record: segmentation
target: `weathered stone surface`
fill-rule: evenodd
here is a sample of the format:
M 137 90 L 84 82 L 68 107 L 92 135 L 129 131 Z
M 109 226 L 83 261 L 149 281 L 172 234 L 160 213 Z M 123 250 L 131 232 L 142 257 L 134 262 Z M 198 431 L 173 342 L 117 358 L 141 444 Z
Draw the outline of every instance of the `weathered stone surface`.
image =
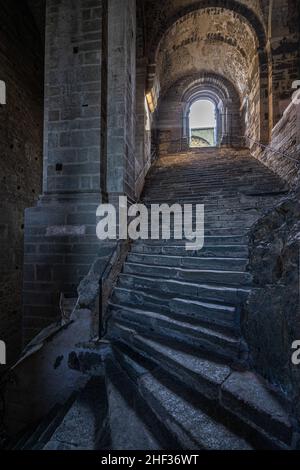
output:
M 289 98 L 287 101 L 288 105 L 282 116 L 273 129 L 269 148 L 265 149 L 253 148 L 253 154 L 282 178 L 292 187 L 295 188 L 299 187 L 300 175 L 300 107 L 299 101 L 300 99 L 300 91 L 299 91 L 291 97 L 292 93 L 290 91 Z
M 292 364 L 292 343 L 300 338 L 299 283 L 299 262 L 300 214 L 299 191 L 292 197 L 288 198 L 274 210 L 261 219 L 254 227 L 251 234 L 249 267 L 254 277 L 255 288 L 252 292 L 247 303 L 242 323 L 243 333 L 250 347 L 254 366 L 269 380 L 276 385 L 293 400 L 299 417 L 300 410 L 299 405 L 300 376 L 300 368 Z
M 22 351 L 22 276 L 27 269 L 23 269 L 24 217 L 24 209 L 34 203 L 41 189 L 43 132 L 43 47 L 41 38 L 26 2 L 13 0 L 9 3 L 4 1 L 0 2 L 1 49 L 0 54 L 1 68 L 0 79 L 5 82 L 7 94 L 6 104 L 0 107 L 0 271 L 0 325 L 1 339 L 7 343 L 7 363 L 11 365 Z
M 50 412 L 54 405 L 58 403 L 63 404 L 73 392 L 79 389 L 86 383 L 87 379 L 81 372 L 70 368 L 68 362 L 69 354 L 76 349 L 77 345 L 89 342 L 93 336 L 93 314 L 88 310 L 78 310 L 73 313 L 71 321 L 66 325 L 62 326 L 58 324 L 49 327 L 34 339 L 28 346 L 19 362 L 13 367 L 10 373 L 12 379 L 7 385 L 5 389 L 6 410 L 5 415 L 5 424 L 12 437 L 30 425 L 34 424 Z
M 104 379 L 100 377 L 93 377 L 87 384 L 65 417 L 63 421 L 52 437 L 50 443 L 46 446 L 45 450 L 59 450 L 63 447 L 64 450 L 68 449 L 85 450 L 96 450 L 97 442 L 105 425 L 105 419 L 107 408 L 106 396 Z

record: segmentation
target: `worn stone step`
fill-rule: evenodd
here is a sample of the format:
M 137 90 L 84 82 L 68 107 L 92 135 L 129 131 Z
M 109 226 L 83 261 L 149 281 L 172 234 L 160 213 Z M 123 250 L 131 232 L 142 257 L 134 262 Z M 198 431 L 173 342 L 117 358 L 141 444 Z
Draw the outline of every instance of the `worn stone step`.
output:
M 218 179 L 212 177 L 205 180 L 201 177 L 190 174 L 167 175 L 164 177 L 161 173 L 157 175 L 152 175 L 152 178 L 145 185 L 144 194 L 153 194 L 155 189 L 160 192 L 158 193 L 178 190 L 183 193 L 187 194 L 192 191 L 202 192 L 208 190 L 209 193 L 213 188 L 217 191 L 221 189 L 225 191 L 240 189 L 247 186 L 251 186 L 251 188 L 268 188 L 272 191 L 287 189 L 286 184 L 275 177 L 259 173 L 252 173 L 251 176 L 246 174 L 241 175 L 241 174 L 232 175 L 224 173 L 219 175 Z M 183 186 L 188 184 L 190 186 Z
M 239 330 L 239 313 L 236 307 L 220 304 L 197 301 L 192 301 L 187 298 L 179 297 L 175 294 L 162 296 L 156 291 L 147 292 L 143 291 L 136 291 L 117 287 L 113 290 L 112 303 L 151 311 L 153 310 L 179 320 L 201 325 L 221 331 L 229 332 L 232 336 L 238 334 Z
M 230 227 L 226 228 L 220 227 L 221 228 L 212 227 L 208 227 L 206 223 L 204 234 L 204 240 L 206 244 L 211 245 L 217 244 L 218 245 L 235 244 L 239 244 L 248 245 L 248 233 L 247 228 L 238 224 L 237 228 Z M 173 244 L 186 244 L 186 239 L 178 240 L 172 238 L 168 239 L 160 237 L 158 240 L 152 239 L 148 236 L 144 239 L 138 239 L 137 243 L 164 244 L 169 242 Z
M 232 234 L 224 233 L 212 234 L 206 233 L 204 241 L 205 241 L 205 246 L 231 246 L 235 245 L 242 246 L 248 249 L 248 235 L 240 229 L 238 233 Z M 183 246 L 186 244 L 186 240 L 162 240 L 164 239 L 156 240 L 149 239 L 147 240 L 137 240 L 133 245 L 158 246 Z
M 220 195 L 211 197 L 205 196 L 198 197 L 190 203 L 195 204 L 203 204 L 205 207 L 205 212 L 212 213 L 215 211 L 219 213 L 226 211 L 242 211 L 246 210 L 257 209 L 261 212 L 277 204 L 282 200 L 283 196 L 273 196 L 248 192 L 238 193 L 230 197 L 224 197 L 224 195 Z M 161 204 L 166 202 L 166 200 L 156 199 L 153 198 L 149 201 L 143 201 L 144 205 L 148 208 L 149 212 L 152 204 Z M 175 203 L 181 202 L 172 198 L 172 203 L 177 202 Z M 186 208 L 187 212 L 191 212 L 190 208 Z
M 108 425 L 110 437 L 109 444 L 105 446 L 102 444 L 102 449 L 106 448 L 113 451 L 130 451 L 147 450 L 156 451 L 161 450 L 167 446 L 166 442 L 172 442 L 172 439 L 158 438 L 166 434 L 163 426 L 141 397 L 136 393 L 130 380 L 118 363 L 110 358 L 108 358 L 105 365 L 106 375 L 106 382 L 108 401 Z M 165 446 L 163 443 L 165 439 Z
M 159 419 L 167 429 L 170 435 L 174 436 L 179 442 L 182 449 L 193 450 L 249 450 L 253 447 L 242 438 L 236 435 L 206 412 L 196 400 L 192 400 L 189 390 L 185 387 L 180 386 L 180 390 L 178 390 L 178 385 L 171 377 L 166 378 L 164 372 L 151 364 L 149 366 L 149 360 L 145 366 L 145 358 L 120 344 L 114 346 L 115 354 L 121 365 L 135 383 L 137 391 L 145 400 Z
M 180 189 L 186 189 L 187 191 L 191 188 L 204 188 L 209 187 L 210 183 L 214 187 L 220 187 L 223 180 L 225 187 L 231 184 L 239 185 L 248 184 L 267 186 L 272 184 L 274 185 L 279 183 L 281 187 L 285 187 L 285 183 L 279 179 L 276 175 L 261 171 L 261 169 L 250 168 L 242 171 L 235 170 L 231 167 L 226 170 L 214 169 L 218 171 L 218 178 L 216 178 L 216 174 L 208 173 L 207 170 L 199 176 L 198 171 L 195 173 L 191 170 L 188 172 L 183 170 L 179 173 L 175 173 L 170 171 L 164 175 L 164 171 L 157 171 L 151 174 L 151 178 L 146 181 L 145 188 L 151 190 L 153 187 L 162 189 L 176 187 Z M 184 183 L 190 183 L 190 186 L 184 188 Z M 198 170 L 196 166 L 194 170 Z
M 220 303 L 223 302 L 230 305 L 239 305 L 248 298 L 250 292 L 250 288 L 241 287 L 221 286 L 180 281 L 161 278 L 152 278 L 150 277 L 125 274 L 121 274 L 119 278 L 119 287 L 131 288 L 138 290 L 142 289 L 149 290 L 158 290 L 161 294 L 168 293 L 176 293 L 180 292 L 181 295 L 197 300 L 212 300 Z
M 181 280 L 191 282 L 196 282 L 200 283 L 203 282 L 231 286 L 229 285 L 250 286 L 252 283 L 252 278 L 251 274 L 246 272 L 217 270 L 212 270 L 188 269 L 177 267 L 160 266 L 143 264 L 132 263 L 127 261 L 124 266 L 123 271 L 124 274 L 134 274 L 161 278 Z
M 252 191 L 275 192 L 277 193 L 280 190 L 284 191 L 287 188 L 282 184 L 278 184 L 278 180 L 274 179 L 274 180 L 268 178 L 268 182 L 265 182 L 265 176 L 258 175 L 251 178 L 242 178 L 234 179 L 232 178 L 218 182 L 213 180 L 205 182 L 192 181 L 189 179 L 185 180 L 181 179 L 179 181 L 175 179 L 174 182 L 168 180 L 168 183 L 162 184 L 153 184 L 145 187 L 143 194 L 144 197 L 152 197 L 156 198 L 158 194 L 163 194 L 166 196 L 174 196 L 178 197 L 182 196 L 186 197 L 193 194 L 197 195 L 202 193 L 209 194 L 221 191 L 223 193 L 229 192 L 230 193 L 235 191 L 239 192 L 248 189 Z
M 189 251 L 187 252 L 184 246 L 170 245 L 161 246 L 152 244 L 134 243 L 131 248 L 131 254 L 142 254 L 168 256 L 186 256 L 195 258 L 199 257 L 202 258 L 206 257 L 210 258 L 214 257 L 235 259 L 236 258 L 244 259 L 248 256 L 249 250 L 247 246 L 243 245 L 214 245 L 210 246 L 205 244 L 201 251 Z
M 179 169 L 175 166 L 171 167 L 165 164 L 159 165 L 159 161 L 153 166 L 149 175 L 150 181 L 155 176 L 169 175 L 171 177 L 174 175 L 178 175 L 180 181 L 180 175 L 190 175 L 192 178 L 201 182 L 205 182 L 209 180 L 216 182 L 218 181 L 220 176 L 227 176 L 230 178 L 246 178 L 250 179 L 254 176 L 268 176 L 268 179 L 273 179 L 277 181 L 281 181 L 279 177 L 264 166 L 260 165 L 257 165 L 257 161 L 240 162 L 227 160 L 220 161 L 217 165 L 215 161 L 208 165 L 203 161 L 195 160 L 194 162 L 190 162 L 190 164 L 185 161 L 184 160 L 183 165 L 178 165 Z M 155 181 L 163 183 L 169 181 L 167 178 L 163 179 L 162 178 Z M 199 170 L 196 174 L 194 170 L 199 168 L 201 165 L 201 173 L 199 176 Z M 218 174 L 215 173 L 217 169 Z
M 274 394 L 258 376 L 251 372 L 235 372 L 228 366 L 198 357 L 185 351 L 175 349 L 171 342 L 163 344 L 137 334 L 131 330 L 127 329 L 127 335 L 130 336 L 129 343 L 139 351 L 158 363 L 167 373 L 172 375 L 209 399 L 217 402 L 219 406 L 234 415 L 251 429 L 261 434 L 262 440 L 266 439 L 269 445 L 279 448 L 286 448 L 293 445 L 294 431 L 288 414 Z
M 81 392 L 76 400 L 53 435 L 51 439 L 44 448 L 44 450 L 94 450 L 98 449 L 99 443 L 106 429 L 107 407 L 107 399 L 105 383 L 103 377 L 92 377 Z
M 118 326 L 123 325 L 128 327 L 132 327 L 141 334 L 151 335 L 162 338 L 172 338 L 180 343 L 192 346 L 194 349 L 206 350 L 213 355 L 224 358 L 238 360 L 239 358 L 241 342 L 237 337 L 219 331 L 206 328 L 201 325 L 197 325 L 178 320 L 157 312 L 145 310 L 118 305 L 110 304 L 109 311 L 110 309 L 111 320 L 109 326 L 109 335 L 112 337 L 118 335 Z
M 229 258 L 207 257 L 189 257 L 187 252 L 187 256 L 171 256 L 161 255 L 157 256 L 153 254 L 144 254 L 130 253 L 127 259 L 128 263 L 162 266 L 174 267 L 191 268 L 220 270 L 231 271 L 237 271 L 241 272 L 245 270 L 248 262 L 248 258 Z
M 229 229 L 235 227 L 235 228 L 245 224 L 249 226 L 259 218 L 261 212 L 255 209 L 250 211 L 236 211 L 235 213 L 223 214 L 210 213 L 204 212 L 204 220 L 205 226 L 215 225 L 217 222 L 221 228 L 225 228 Z M 185 220 L 184 218 L 174 223 L 173 217 L 171 220 L 171 225 L 169 222 L 169 218 L 163 221 L 160 221 L 160 229 L 165 228 L 165 229 L 171 227 L 171 231 L 173 232 L 174 228 L 180 229 L 182 230 L 184 226 Z M 196 217 L 194 213 L 194 215 L 188 222 L 193 222 L 193 226 L 198 219 L 199 221 L 199 216 Z M 151 222 L 151 216 L 149 212 L 149 222 Z M 194 212 L 197 210 L 194 208 Z

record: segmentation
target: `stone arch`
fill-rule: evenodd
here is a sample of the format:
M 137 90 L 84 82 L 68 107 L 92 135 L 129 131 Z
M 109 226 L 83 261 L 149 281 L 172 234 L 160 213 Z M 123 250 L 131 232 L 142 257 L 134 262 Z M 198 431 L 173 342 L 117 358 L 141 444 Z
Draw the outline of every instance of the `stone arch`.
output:
M 189 128 L 188 115 L 191 104 L 200 98 L 206 98 L 213 102 L 218 110 L 217 121 L 217 145 L 231 145 L 236 146 L 241 144 L 240 136 L 244 135 L 243 117 L 240 110 L 240 97 L 235 87 L 227 78 L 211 73 L 206 73 L 202 73 L 183 77 L 162 93 L 159 106 L 157 113 L 157 126 L 161 149 L 173 151 L 177 149 L 185 149 L 189 147 Z
M 238 16 L 244 21 L 253 37 L 255 44 L 255 52 L 257 56 L 257 70 L 256 74 L 258 82 L 255 88 L 255 93 L 259 93 L 259 97 L 253 97 L 251 113 L 256 112 L 256 124 L 249 136 L 264 143 L 268 143 L 270 132 L 269 113 L 271 112 L 270 103 L 269 70 L 270 57 L 267 50 L 267 36 L 265 28 L 258 15 L 244 4 L 233 0 L 203 0 L 198 2 L 194 2 L 182 8 L 172 15 L 162 20 L 159 34 L 157 34 L 154 40 L 150 41 L 150 47 L 149 54 L 150 62 L 148 80 L 148 92 L 155 89 L 155 95 L 159 94 L 161 87 L 157 65 L 160 48 L 163 39 L 167 37 L 172 27 L 177 23 L 182 21 L 190 15 L 198 11 L 209 10 L 224 10 L 232 12 Z M 232 46 L 238 50 L 238 45 L 227 43 L 226 47 Z M 222 42 L 222 38 L 215 38 L 216 41 Z M 247 100 L 243 102 L 247 111 Z M 222 74 L 222 71 L 217 72 Z
M 224 77 L 211 73 L 203 73 L 183 82 L 183 87 L 186 86 L 182 96 L 182 136 L 183 142 L 187 141 L 189 134 L 189 112 L 192 104 L 200 99 L 207 99 L 215 105 L 216 111 L 216 123 L 217 127 L 216 134 L 216 145 L 222 145 L 229 144 L 236 145 L 240 140 L 244 130 L 242 124 L 242 117 L 240 111 L 240 101 L 238 93 L 232 83 Z

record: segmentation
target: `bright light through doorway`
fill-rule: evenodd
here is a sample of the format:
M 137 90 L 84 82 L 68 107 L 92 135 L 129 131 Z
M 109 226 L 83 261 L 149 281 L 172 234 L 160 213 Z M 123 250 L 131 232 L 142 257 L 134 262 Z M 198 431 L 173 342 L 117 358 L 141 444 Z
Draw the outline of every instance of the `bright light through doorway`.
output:
M 199 100 L 194 103 L 191 107 L 190 112 L 190 143 L 191 147 L 207 147 L 215 145 L 216 121 L 216 112 L 214 104 L 210 101 L 206 100 Z

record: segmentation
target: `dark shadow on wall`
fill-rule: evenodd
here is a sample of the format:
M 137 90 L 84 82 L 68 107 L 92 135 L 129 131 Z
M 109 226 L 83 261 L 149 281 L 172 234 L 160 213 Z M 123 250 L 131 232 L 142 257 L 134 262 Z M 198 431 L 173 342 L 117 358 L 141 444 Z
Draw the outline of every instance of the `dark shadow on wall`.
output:
M 15 360 L 21 350 L 23 258 L 24 212 L 25 208 L 33 205 L 41 191 L 43 130 L 43 40 L 32 13 L 26 2 L 15 0 L 9 2 L 0 0 L 0 47 L 1 79 L 6 83 L 7 95 L 7 104 L 0 107 L 0 264 L 0 335 L 7 345 L 7 359 L 9 364 Z

